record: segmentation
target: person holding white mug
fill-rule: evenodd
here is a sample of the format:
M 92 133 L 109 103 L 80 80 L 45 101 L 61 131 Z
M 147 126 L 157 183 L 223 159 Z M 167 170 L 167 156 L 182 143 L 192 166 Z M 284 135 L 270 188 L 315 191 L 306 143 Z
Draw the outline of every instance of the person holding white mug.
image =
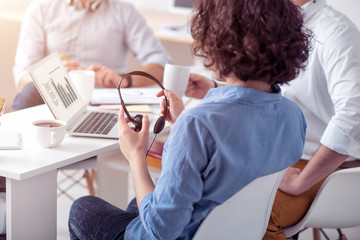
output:
M 166 64 L 165 66 L 164 73 L 163 82 L 164 80 L 164 85 L 165 89 L 171 90 L 177 95 L 181 98 L 184 94 L 188 84 L 190 72 L 190 68 L 185 66 L 174 65 L 170 64 Z
M 282 97 L 279 85 L 289 82 L 296 76 L 297 70 L 304 68 L 308 55 L 309 44 L 307 34 L 303 32 L 301 15 L 297 7 L 289 1 L 277 0 L 218 0 L 214 1 L 200 0 L 195 6 L 191 29 L 194 40 L 194 55 L 206 58 L 215 79 L 226 82 L 227 86 L 210 90 L 201 103 L 194 107 L 183 111 L 181 98 L 168 89 L 161 91 L 167 98 L 161 106 L 169 122 L 173 124 L 162 155 L 162 166 L 161 175 L 155 185 L 148 171 L 146 156 L 149 140 L 150 119 L 145 115 L 142 119 L 142 129 L 137 132 L 128 125 L 130 119 L 124 116 L 124 108 L 120 109 L 118 121 L 120 150 L 128 161 L 133 179 L 136 198 L 128 206 L 126 210 L 118 208 L 95 196 L 84 196 L 73 203 L 69 216 L 70 239 L 192 239 L 200 225 L 211 210 L 224 202 L 254 179 L 287 168 L 301 156 L 305 135 L 306 124 L 300 109 L 292 102 Z M 261 55 L 256 51 L 245 51 L 255 46 L 262 50 Z M 257 66 L 262 66 L 263 71 L 257 71 Z M 283 49 L 287 49 L 284 54 L 279 54 Z M 262 20 L 272 18 L 272 22 Z M 276 70 L 274 66 L 283 66 Z

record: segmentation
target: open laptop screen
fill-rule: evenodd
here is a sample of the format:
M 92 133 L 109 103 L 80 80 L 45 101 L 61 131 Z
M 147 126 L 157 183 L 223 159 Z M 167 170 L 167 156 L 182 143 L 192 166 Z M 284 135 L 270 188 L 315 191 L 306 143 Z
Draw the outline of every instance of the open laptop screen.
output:
M 38 90 L 56 118 L 61 120 L 68 121 L 84 108 L 86 107 L 78 92 L 75 88 L 62 62 L 60 55 L 56 53 L 51 54 L 34 65 L 30 67 L 30 74 Z

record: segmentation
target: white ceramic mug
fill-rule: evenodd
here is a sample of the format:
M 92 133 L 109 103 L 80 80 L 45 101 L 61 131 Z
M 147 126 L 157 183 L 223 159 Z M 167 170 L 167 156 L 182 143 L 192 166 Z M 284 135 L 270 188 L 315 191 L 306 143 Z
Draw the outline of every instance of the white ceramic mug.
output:
M 36 139 L 40 145 L 44 147 L 51 148 L 59 146 L 66 136 L 67 129 L 66 125 L 68 124 L 64 121 L 51 119 L 47 119 L 43 120 L 39 120 L 32 122 L 33 127 L 34 125 Z
M 190 68 L 185 66 L 181 66 L 169 64 L 166 64 L 165 66 L 163 80 L 165 89 L 168 89 L 172 91 L 181 98 L 183 96 L 186 90 L 188 84 L 190 72 Z
M 91 70 L 73 70 L 69 72 L 69 75 L 72 81 L 80 95 L 80 96 L 86 104 L 89 104 L 95 87 L 95 72 Z

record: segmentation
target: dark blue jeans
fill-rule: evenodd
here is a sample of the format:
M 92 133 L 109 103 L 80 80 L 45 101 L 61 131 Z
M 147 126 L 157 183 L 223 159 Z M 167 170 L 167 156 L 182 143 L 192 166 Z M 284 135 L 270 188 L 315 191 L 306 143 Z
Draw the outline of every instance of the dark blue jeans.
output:
M 35 106 L 39 105 L 44 104 L 44 102 L 36 87 L 33 82 L 30 82 L 25 85 L 24 86 L 21 91 L 16 96 L 12 104 L 12 110 L 15 111 Z
M 85 196 L 75 201 L 72 206 L 70 212 L 69 220 L 68 225 L 69 223 L 70 238 L 73 240 L 77 239 L 86 240 L 96 240 L 124 239 L 124 236 L 127 225 L 135 218 L 139 215 L 139 214 L 135 198 L 130 202 L 126 211 L 120 209 L 97 197 L 91 196 Z

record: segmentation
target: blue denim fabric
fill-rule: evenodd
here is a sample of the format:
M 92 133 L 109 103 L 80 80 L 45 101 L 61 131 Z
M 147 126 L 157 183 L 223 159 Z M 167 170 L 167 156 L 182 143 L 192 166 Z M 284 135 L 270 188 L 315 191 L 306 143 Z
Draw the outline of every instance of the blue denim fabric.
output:
M 81 239 L 82 240 L 100 240 L 123 239 L 127 225 L 135 218 L 139 215 L 139 214 L 135 198 L 130 202 L 126 211 L 120 209 L 99 198 L 92 196 L 85 196 L 75 201 L 72 206 L 70 212 L 69 220 L 68 225 L 69 223 L 70 238 L 73 240 Z
M 44 104 L 44 102 L 36 87 L 33 82 L 32 82 L 25 84 L 24 87 L 23 86 L 22 91 L 17 94 L 12 104 L 12 110 L 15 111 L 35 106 L 39 105 Z
M 249 88 L 237 86 L 224 86 L 210 90 L 200 104 L 181 113 L 172 127 L 162 155 L 162 166 L 161 175 L 156 184 L 154 191 L 143 198 L 139 207 L 140 215 L 129 224 L 126 230 L 125 239 L 192 239 L 202 221 L 213 208 L 225 201 L 256 178 L 275 172 L 288 167 L 297 161 L 301 157 L 304 144 L 306 124 L 300 109 L 293 103 L 282 97 L 280 87 L 274 86 L 272 94 Z
M 130 220 L 137 214 L 120 210 L 99 200 L 84 199 L 81 203 L 76 203 L 70 217 L 70 226 L 73 238 L 90 239 L 111 239 L 122 238 L 125 232 L 125 238 L 137 240 L 142 239 L 192 239 L 202 221 L 213 208 L 225 201 L 257 177 L 266 175 L 288 167 L 297 161 L 301 157 L 305 138 L 306 122 L 298 106 L 281 96 L 280 90 L 277 86 L 275 93 L 266 93 L 254 89 L 237 86 L 227 86 L 219 88 L 211 89 L 200 104 L 181 113 L 171 130 L 169 137 L 164 147 L 161 175 L 153 192 L 146 195 L 142 200 L 140 206 L 140 216 Z

